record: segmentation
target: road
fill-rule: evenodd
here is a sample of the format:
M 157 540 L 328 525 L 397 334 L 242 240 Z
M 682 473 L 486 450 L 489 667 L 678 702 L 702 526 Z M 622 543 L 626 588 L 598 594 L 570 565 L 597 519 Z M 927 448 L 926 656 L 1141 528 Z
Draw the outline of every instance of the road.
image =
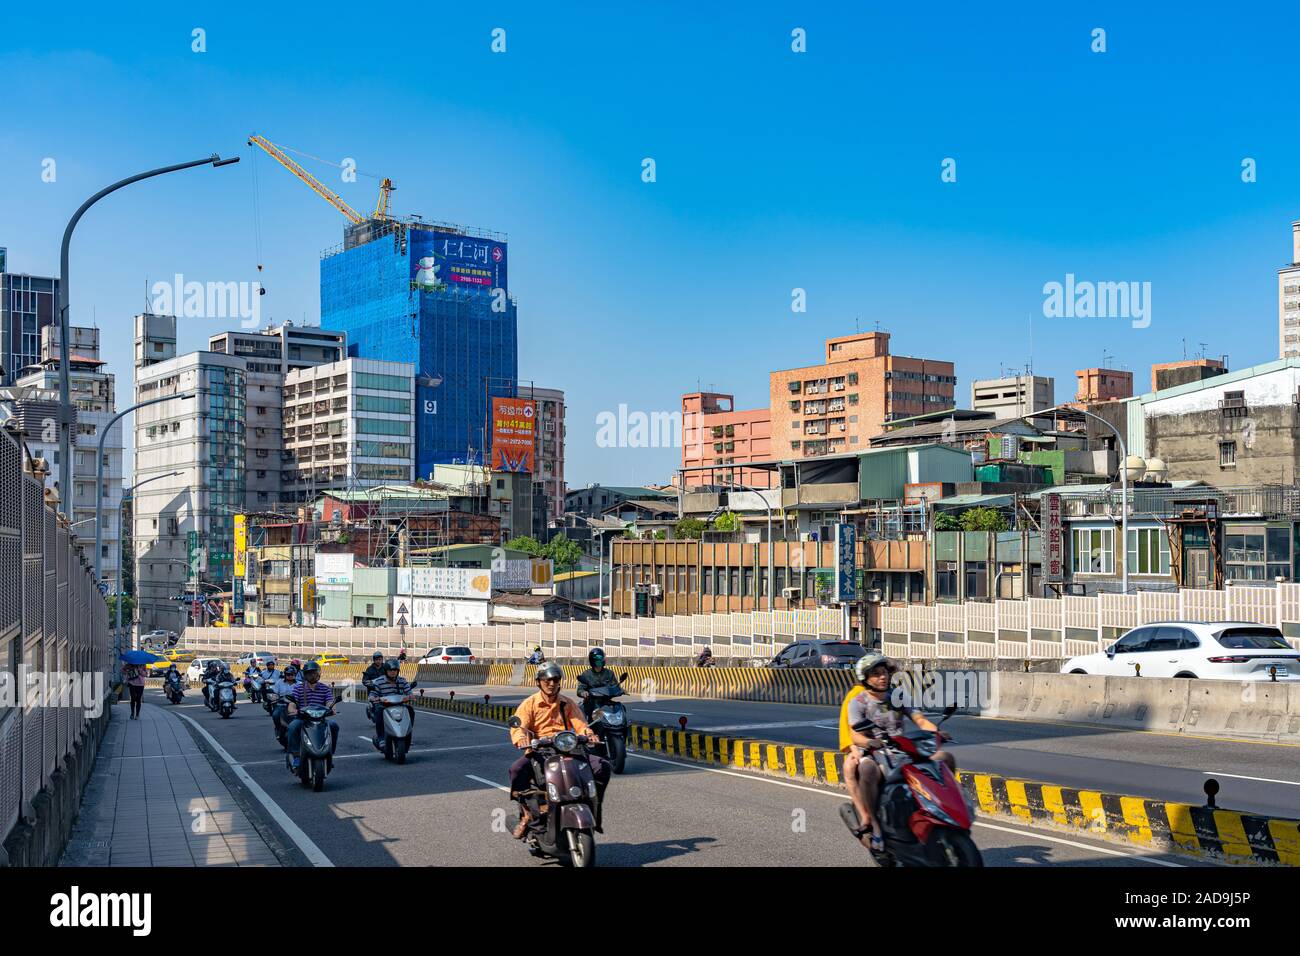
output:
M 1230 809 L 1286 818 L 1300 817 L 1300 746 L 1234 741 L 1204 737 L 1036 722 L 957 716 L 944 726 L 955 738 L 950 747 L 960 767 L 1017 778 L 1195 804 L 1204 803 L 1203 783 L 1212 775 L 1221 785 L 1217 804 Z M 651 701 L 630 693 L 624 699 L 633 720 L 677 726 L 679 716 L 686 715 L 688 729 L 836 749 L 838 745 L 838 709 L 825 706 L 659 697 Z M 429 684 L 425 692 L 441 695 L 454 690 L 458 697 L 482 698 L 486 693 L 500 704 L 523 699 L 525 688 Z
M 340 741 L 336 766 L 321 794 L 311 792 L 288 774 L 262 708 L 242 702 L 232 719 L 221 720 L 192 696 L 172 711 L 193 719 L 203 748 L 224 764 L 203 735 L 208 734 L 264 795 L 249 801 L 276 829 L 302 863 L 314 854 L 336 865 L 395 865 L 540 866 L 508 832 L 517 815 L 505 792 L 505 770 L 516 755 L 502 726 L 445 714 L 417 711 L 414 745 L 406 765 L 385 762 L 371 746 L 363 704 L 339 704 Z M 849 836 L 836 812 L 844 796 L 831 790 L 720 768 L 707 768 L 654 755 L 632 753 L 626 774 L 614 778 L 607 794 L 604 835 L 598 837 L 597 861 L 602 866 L 690 865 L 695 866 L 864 866 L 869 857 Z M 992 821 L 978 821 L 974 835 L 988 866 L 1169 866 L 1202 865 L 1188 858 Z M 168 707 L 157 690 L 148 690 L 145 705 Z

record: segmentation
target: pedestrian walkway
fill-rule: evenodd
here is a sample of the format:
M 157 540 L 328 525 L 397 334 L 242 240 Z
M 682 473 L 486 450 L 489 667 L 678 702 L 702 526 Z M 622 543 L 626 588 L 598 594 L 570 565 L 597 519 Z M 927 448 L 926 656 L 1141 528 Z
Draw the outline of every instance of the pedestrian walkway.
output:
M 60 866 L 278 866 L 279 860 L 240 807 L 225 783 L 220 779 L 182 721 L 163 707 L 146 701 L 138 720 L 129 720 L 129 709 L 124 705 L 115 708 L 93 770 L 74 829 Z

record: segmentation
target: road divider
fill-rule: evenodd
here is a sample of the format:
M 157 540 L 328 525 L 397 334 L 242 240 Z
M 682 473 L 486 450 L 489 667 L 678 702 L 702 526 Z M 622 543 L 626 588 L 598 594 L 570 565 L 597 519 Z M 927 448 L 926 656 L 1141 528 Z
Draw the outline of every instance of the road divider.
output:
M 1081 835 L 1114 840 L 1149 849 L 1170 849 L 1187 854 L 1237 863 L 1265 863 L 1300 866 L 1300 820 L 1262 817 L 1230 810 L 1025 781 L 972 771 L 960 771 L 958 777 L 969 802 L 983 813 L 1024 824 L 1072 831 Z M 843 755 L 838 751 L 635 722 L 630 727 L 630 741 L 633 748 L 698 763 L 780 776 L 832 787 L 843 786 Z M 428 710 L 453 713 L 504 725 L 517 708 L 515 704 L 497 704 L 416 693 L 415 706 Z

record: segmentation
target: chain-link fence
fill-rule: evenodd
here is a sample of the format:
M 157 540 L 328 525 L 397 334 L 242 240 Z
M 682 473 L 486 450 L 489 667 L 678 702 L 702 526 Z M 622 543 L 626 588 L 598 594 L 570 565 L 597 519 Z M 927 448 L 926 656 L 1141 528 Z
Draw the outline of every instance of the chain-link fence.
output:
M 23 470 L 23 451 L 11 436 L 0 431 L 0 839 L 8 835 L 20 816 L 31 816 L 32 801 L 77 742 L 88 720 L 102 712 L 113 666 L 107 606 L 94 581 L 93 566 L 45 502 L 43 484 Z

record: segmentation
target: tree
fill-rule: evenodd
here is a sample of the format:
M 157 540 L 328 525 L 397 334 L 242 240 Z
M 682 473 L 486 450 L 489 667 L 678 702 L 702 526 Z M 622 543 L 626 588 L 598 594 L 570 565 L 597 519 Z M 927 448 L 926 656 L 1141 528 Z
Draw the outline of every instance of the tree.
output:
M 722 532 L 733 532 L 739 530 L 741 522 L 739 516 L 733 512 L 727 511 L 718 516 L 713 523 L 714 530 Z
M 570 540 L 564 535 L 557 535 L 547 544 L 544 550 L 544 556 L 550 558 L 554 563 L 556 573 L 562 573 L 574 570 L 578 567 L 582 556 L 582 551 L 578 544 Z
M 546 547 L 531 536 L 520 536 L 508 540 L 504 546 L 507 550 L 522 551 L 534 556 L 542 557 L 546 556 Z
M 699 540 L 707 526 L 702 520 L 694 518 L 683 518 L 675 525 L 674 533 L 676 538 L 686 540 Z
M 1008 530 L 1008 522 L 1006 516 L 1001 512 L 995 509 L 986 507 L 976 507 L 963 512 L 961 516 L 961 530 L 972 531 L 1000 532 Z
M 949 511 L 936 513 L 934 524 L 934 531 L 956 531 L 961 530 L 961 524 L 957 516 Z
M 135 605 L 134 599 L 128 595 L 123 596 L 122 617 L 124 624 L 131 621 Z M 111 623 L 116 620 L 116 602 L 119 597 L 115 594 L 111 593 L 106 597 L 106 601 L 108 608 L 108 616 Z

